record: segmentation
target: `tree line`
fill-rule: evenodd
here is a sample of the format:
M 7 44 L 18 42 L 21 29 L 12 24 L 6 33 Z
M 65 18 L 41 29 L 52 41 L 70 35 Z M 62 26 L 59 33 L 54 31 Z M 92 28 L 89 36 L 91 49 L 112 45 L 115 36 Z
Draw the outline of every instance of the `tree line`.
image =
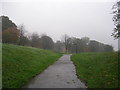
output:
M 27 34 L 25 28 L 26 27 L 22 24 L 19 26 L 18 26 L 9 19 L 9 17 L 5 16 L 1 16 L 0 18 L 2 18 L 2 41 L 3 43 L 14 44 L 25 46 L 29 46 L 39 48 L 50 50 L 57 52 L 73 53 L 88 52 L 109 52 L 113 51 L 113 47 L 110 45 L 104 44 L 100 42 L 94 40 L 90 40 L 88 37 L 84 37 L 80 39 L 80 38 L 73 37 L 69 37 L 69 36 L 65 34 L 62 38 L 63 39 L 55 42 L 54 42 L 52 38 L 51 37 L 44 34 L 40 35 L 37 33 L 33 33 L 30 35 Z

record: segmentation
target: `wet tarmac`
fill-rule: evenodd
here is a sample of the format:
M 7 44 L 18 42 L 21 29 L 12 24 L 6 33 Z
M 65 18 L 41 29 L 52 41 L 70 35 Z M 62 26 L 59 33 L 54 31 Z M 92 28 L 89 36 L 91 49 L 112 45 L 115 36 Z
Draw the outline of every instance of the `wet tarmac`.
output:
M 86 88 L 85 84 L 78 79 L 76 75 L 75 67 L 73 63 L 70 59 L 70 55 L 63 55 L 61 58 L 52 65 L 48 67 L 45 71 L 33 78 L 28 84 L 23 87 L 24 88 Z

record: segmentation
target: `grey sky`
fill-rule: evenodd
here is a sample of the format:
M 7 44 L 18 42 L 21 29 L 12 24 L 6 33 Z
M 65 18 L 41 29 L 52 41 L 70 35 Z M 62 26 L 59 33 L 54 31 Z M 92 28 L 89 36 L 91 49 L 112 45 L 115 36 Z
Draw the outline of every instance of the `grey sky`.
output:
M 14 0 L 13 1 L 15 2 L 8 2 L 8 0 L 2 0 L 5 2 L 2 2 L 2 15 L 6 15 L 9 16 L 10 19 L 18 25 L 24 23 L 25 26 L 27 31 L 31 33 L 34 32 L 36 32 L 40 34 L 45 33 L 49 36 L 53 38 L 54 41 L 59 40 L 60 40 L 62 35 L 67 34 L 70 36 L 72 36 L 80 38 L 86 36 L 93 40 L 96 40 L 104 43 L 109 44 L 115 47 L 115 50 L 117 50 L 118 46 L 118 41 L 111 37 L 111 33 L 113 32 L 114 25 L 112 19 L 113 15 L 110 13 L 112 13 L 112 9 L 111 9 L 114 2 L 107 2 L 109 0 L 104 0 L 105 2 L 96 2 L 93 0 L 93 2 L 88 2 L 85 0 L 86 2 L 81 2 L 78 0 L 48 0 L 41 0 L 38 2 L 32 2 L 34 1 L 26 2 L 18 2 Z M 110 0 L 113 1 L 117 1 L 115 0 Z

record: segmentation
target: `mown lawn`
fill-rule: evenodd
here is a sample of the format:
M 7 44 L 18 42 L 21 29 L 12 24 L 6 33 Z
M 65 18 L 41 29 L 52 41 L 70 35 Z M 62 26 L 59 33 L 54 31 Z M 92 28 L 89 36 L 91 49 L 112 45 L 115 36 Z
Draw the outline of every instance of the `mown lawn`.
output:
M 76 67 L 76 71 L 79 78 L 85 82 L 89 89 L 90 88 L 117 88 L 119 87 L 120 89 L 120 86 L 118 86 L 118 53 L 113 52 L 109 53 L 105 52 L 107 53 L 85 53 L 73 54 L 71 57 L 71 58 L 74 63 Z
M 34 48 L 23 46 L 11 45 L 7 44 L 3 44 L 2 51 L 3 51 L 2 56 L 2 76 L 3 74 L 2 79 L 3 79 L 2 86 L 4 88 L 19 88 L 21 87 L 31 79 L 35 76 L 40 73 L 45 69 L 51 64 L 57 60 L 61 55 L 62 54 L 55 53 L 51 51 L 44 50 L 36 48 Z

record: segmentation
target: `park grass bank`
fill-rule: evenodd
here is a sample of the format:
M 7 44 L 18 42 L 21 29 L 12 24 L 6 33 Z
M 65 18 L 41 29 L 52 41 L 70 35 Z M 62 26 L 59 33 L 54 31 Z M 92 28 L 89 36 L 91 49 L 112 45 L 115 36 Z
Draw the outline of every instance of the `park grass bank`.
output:
M 3 74 L 2 79 L 3 79 L 2 86 L 4 88 L 19 88 L 21 87 L 31 79 L 35 76 L 40 73 L 44 70 L 50 65 L 56 61 L 61 55 L 62 54 L 54 53 L 54 52 L 41 49 L 29 47 L 24 46 L 20 46 L 7 44 L 3 44 L 2 49 L 3 53 L 2 54 L 2 76 Z
M 89 89 L 90 88 L 118 88 L 118 65 L 119 67 L 118 62 L 118 54 L 117 52 L 113 52 L 107 53 L 108 52 L 104 53 L 87 53 L 73 54 L 71 57 L 71 58 L 74 63 L 76 67 L 76 72 L 79 78 L 85 82 Z M 120 86 L 119 87 L 120 89 Z

